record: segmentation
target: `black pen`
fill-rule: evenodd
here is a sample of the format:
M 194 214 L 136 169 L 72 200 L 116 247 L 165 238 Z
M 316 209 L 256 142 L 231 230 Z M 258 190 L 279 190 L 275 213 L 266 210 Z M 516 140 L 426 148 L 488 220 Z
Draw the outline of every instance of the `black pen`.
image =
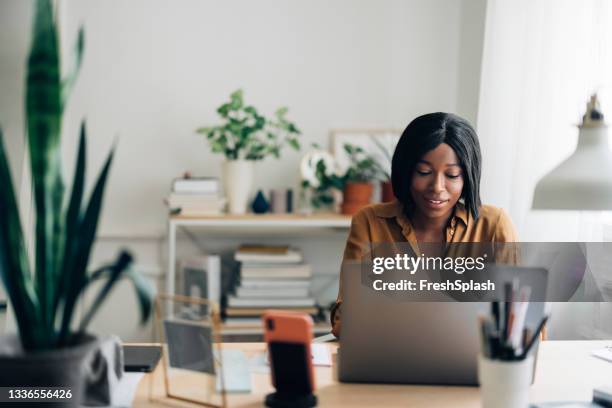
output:
M 489 340 L 489 334 L 487 322 L 486 318 L 483 316 L 479 316 L 479 323 L 481 331 L 481 338 L 483 355 L 488 358 L 492 358 L 491 354 Z
M 504 321 L 501 341 L 504 343 L 507 341 L 509 325 L 509 321 L 512 301 L 512 295 L 513 285 L 509 282 L 504 283 Z
M 500 312 L 498 300 L 491 303 L 492 314 L 494 319 L 495 329 L 498 330 L 500 329 Z
M 533 346 L 536 342 L 538 337 L 544 326 L 549 316 L 545 316 L 542 320 L 538 326 L 537 330 L 534 333 L 530 341 L 526 346 L 523 352 L 520 356 L 519 359 L 525 359 L 527 355 Z
M 488 336 L 489 350 L 491 358 L 495 359 L 499 358 L 500 349 L 499 332 L 495 328 L 494 323 L 489 320 L 487 322 L 490 326 L 489 325 Z

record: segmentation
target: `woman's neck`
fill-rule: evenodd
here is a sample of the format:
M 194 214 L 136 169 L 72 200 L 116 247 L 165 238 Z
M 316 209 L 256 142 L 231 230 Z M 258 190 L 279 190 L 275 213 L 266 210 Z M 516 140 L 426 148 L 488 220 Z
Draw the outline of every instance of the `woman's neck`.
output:
M 452 215 L 452 211 L 446 215 L 434 218 L 427 217 L 417 211 L 413 215 L 411 219 L 412 224 L 417 236 L 426 237 L 430 240 L 433 238 L 438 237 L 435 241 L 439 240 L 444 241 L 445 239 L 445 229 L 448 224 L 449 220 Z

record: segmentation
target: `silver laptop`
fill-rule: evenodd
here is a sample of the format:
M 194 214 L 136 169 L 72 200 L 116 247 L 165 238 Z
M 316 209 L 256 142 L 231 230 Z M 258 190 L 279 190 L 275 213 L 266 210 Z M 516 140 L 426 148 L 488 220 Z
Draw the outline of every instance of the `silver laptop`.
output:
M 341 318 L 342 323 L 338 361 L 338 375 L 341 382 L 465 385 L 477 385 L 477 355 L 481 349 L 477 317 L 479 313 L 489 313 L 490 303 L 449 301 L 445 302 L 410 302 L 391 299 L 362 285 L 359 271 L 343 274 L 342 289 L 343 301 Z M 520 284 L 546 288 L 546 270 L 541 268 L 525 268 L 505 266 L 492 273 L 499 282 L 508 271 L 513 277 L 520 270 L 520 275 L 528 277 L 529 282 Z M 543 315 L 545 302 L 530 303 L 527 319 L 528 327 L 535 327 Z

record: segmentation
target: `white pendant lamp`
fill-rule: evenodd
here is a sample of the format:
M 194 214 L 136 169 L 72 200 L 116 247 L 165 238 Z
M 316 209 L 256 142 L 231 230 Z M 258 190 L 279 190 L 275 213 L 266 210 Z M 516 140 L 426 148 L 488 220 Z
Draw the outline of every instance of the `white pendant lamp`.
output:
M 595 93 L 587 104 L 587 110 L 579 127 L 578 143 L 574 153 L 541 179 L 536 186 L 534 194 L 532 209 L 579 210 L 612 210 L 612 151 L 610 150 L 607 133 L 607 127 L 600 109 L 599 102 Z

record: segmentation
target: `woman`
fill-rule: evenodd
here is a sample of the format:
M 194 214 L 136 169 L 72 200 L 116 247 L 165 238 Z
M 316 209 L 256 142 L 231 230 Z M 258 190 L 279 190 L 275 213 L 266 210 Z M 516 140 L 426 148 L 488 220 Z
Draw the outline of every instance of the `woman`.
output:
M 363 209 L 354 216 L 344 252 L 343 262 L 361 260 L 370 244 L 406 242 L 413 244 L 451 242 L 517 242 L 517 234 L 509 216 L 501 209 L 480 203 L 481 152 L 476 133 L 467 121 L 456 115 L 438 112 L 424 115 L 413 120 L 404 131 L 396 147 L 392 161 L 392 184 L 397 201 L 373 205 Z M 341 294 L 331 312 L 332 331 L 336 336 L 340 336 Z

